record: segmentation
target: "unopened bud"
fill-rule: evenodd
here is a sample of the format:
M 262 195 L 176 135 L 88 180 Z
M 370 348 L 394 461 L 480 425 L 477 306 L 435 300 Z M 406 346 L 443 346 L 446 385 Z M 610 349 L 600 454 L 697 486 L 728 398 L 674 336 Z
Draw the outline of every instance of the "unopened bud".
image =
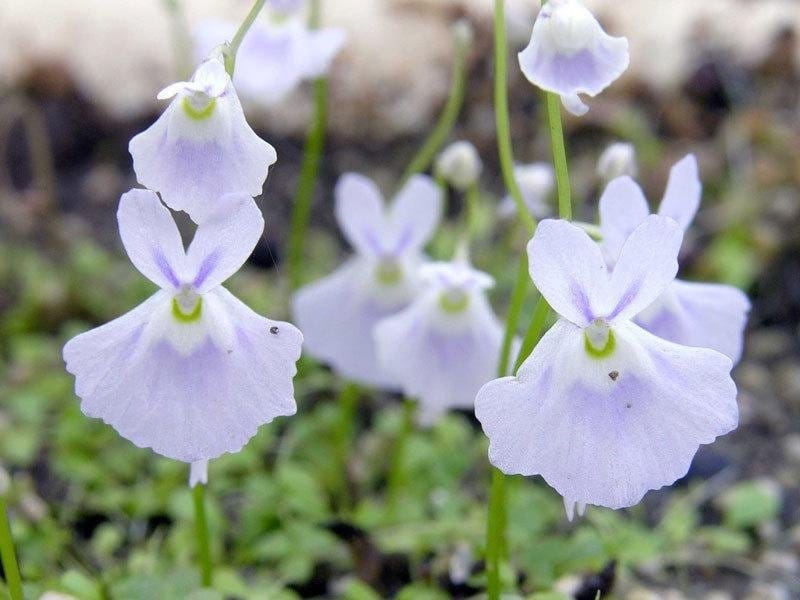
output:
M 469 188 L 477 182 L 482 170 L 482 163 L 476 148 L 470 143 L 466 141 L 457 141 L 446 148 L 439 156 L 436 163 L 436 173 L 456 189 L 463 191 Z
M 607 182 L 624 175 L 636 177 L 638 171 L 635 148 L 632 144 L 628 143 L 619 142 L 610 144 L 601 155 L 598 161 L 597 172 L 600 178 Z

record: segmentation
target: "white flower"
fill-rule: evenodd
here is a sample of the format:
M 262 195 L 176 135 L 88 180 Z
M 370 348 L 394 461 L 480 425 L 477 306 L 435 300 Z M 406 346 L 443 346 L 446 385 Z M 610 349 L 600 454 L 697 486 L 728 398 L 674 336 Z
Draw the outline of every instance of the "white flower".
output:
M 422 267 L 422 276 L 428 287 L 405 310 L 378 323 L 375 329 L 376 348 L 381 364 L 401 383 L 404 394 L 419 401 L 419 423 L 430 426 L 447 410 L 455 408 L 473 408 L 475 395 L 482 385 L 496 376 L 504 330 L 503 326 L 493 312 L 486 296 L 486 290 L 495 284 L 491 277 L 470 267 L 464 260 L 448 263 L 436 263 Z
M 629 236 L 611 274 L 598 247 L 583 230 L 564 221 L 543 220 L 528 247 L 531 278 L 559 317 L 514 377 L 496 379 L 483 387 L 476 398 L 476 414 L 490 440 L 489 461 L 507 474 L 540 475 L 564 497 L 568 514 L 589 504 L 615 508 L 632 506 L 649 490 L 671 484 L 686 473 L 698 448 L 737 427 L 736 386 L 730 376 L 731 359 L 713 350 L 683 346 L 658 338 L 630 321 L 662 294 L 675 277 L 682 231 L 671 218 L 651 215 Z
M 625 175 L 636 178 L 638 171 L 635 148 L 632 143 L 616 142 L 609 145 L 603 152 L 598 160 L 597 171 L 598 175 L 603 182 L 608 182 L 617 177 Z
M 626 38 L 615 38 L 606 34 L 590 11 L 578 0 L 549 0 L 539 13 L 534 25 L 530 45 L 518 55 L 521 69 L 529 81 L 544 90 L 558 94 L 567 110 L 576 115 L 584 115 L 589 109 L 580 99 L 579 94 L 586 94 L 593 97 L 600 93 L 621 75 L 629 65 L 628 42 Z
M 216 211 L 219 198 L 228 193 L 246 194 L 252 197 L 260 195 L 270 166 L 277 160 L 274 148 L 256 135 L 246 122 L 239 100 L 221 61 L 213 58 L 202 63 L 190 82 L 173 83 L 158 94 L 159 99 L 174 98 L 167 109 L 152 126 L 132 139 L 129 146 L 139 184 L 159 193 L 169 208 L 186 211 L 196 223 L 201 223 Z
M 377 360 L 373 337 L 373 327 L 379 321 L 405 307 L 415 295 L 419 287 L 418 268 L 427 260 L 422 250 L 434 233 L 441 219 L 443 206 L 440 189 L 428 176 L 414 176 L 398 194 L 389 207 L 385 206 L 381 193 L 372 181 L 358 174 L 344 174 L 337 185 L 335 214 L 343 234 L 356 252 L 346 263 L 330 275 L 299 290 L 293 300 L 293 315 L 305 335 L 305 348 L 308 354 L 328 363 L 342 376 L 364 384 L 393 389 L 398 387 L 398 381 L 382 369 Z
M 135 267 L 161 289 L 138 307 L 107 324 L 73 338 L 63 349 L 68 371 L 76 376 L 76 393 L 82 400 L 81 407 L 85 415 L 102 419 L 139 447 L 148 447 L 165 456 L 190 463 L 211 459 L 224 453 L 239 451 L 261 425 L 278 417 L 295 414 L 292 380 L 302 341 L 302 334 L 289 323 L 271 321 L 256 314 L 220 285 L 242 266 L 264 230 L 263 217 L 250 196 L 232 195 L 219 199 L 219 211 L 199 226 L 186 252 L 172 216 L 153 191 L 136 189 L 122 195 L 118 215 L 121 239 Z
M 741 290 L 727 285 L 699 283 L 676 280 L 663 294 L 637 316 L 636 322 L 654 334 L 680 344 L 714 349 L 730 357 L 735 363 L 740 359 L 743 348 L 743 335 L 750 307 L 749 299 Z M 626 240 L 633 230 L 651 214 L 647 201 L 640 187 L 630 177 L 621 177 L 610 182 L 600 199 L 600 224 L 603 241 L 602 246 L 608 267 L 613 267 Z M 689 155 L 673 166 L 658 214 L 674 218 L 684 231 L 688 229 L 700 205 L 702 190 L 696 157 Z
M 479 155 L 474 145 L 466 141 L 458 141 L 451 144 L 440 153 L 437 159 L 435 168 L 437 175 L 443 178 L 456 189 L 463 191 L 476 184 L 482 170 L 482 163 Z
M 552 215 L 552 210 L 549 199 L 555 188 L 555 174 L 551 163 L 537 162 L 529 164 L 514 166 L 514 176 L 528 210 L 537 220 Z M 505 195 L 498 208 L 498 214 L 503 218 L 510 218 L 516 215 L 516 203 L 510 195 Z
M 333 60 L 342 48 L 346 39 L 346 33 L 339 28 L 309 29 L 300 16 L 275 20 L 261 19 L 254 24 L 243 40 L 237 54 L 234 80 L 237 89 L 246 100 L 258 105 L 269 106 L 283 100 L 303 82 L 326 74 Z M 224 40 L 230 40 L 235 32 L 237 25 L 230 21 L 210 20 L 200 23 L 194 30 L 196 56 L 204 56 Z

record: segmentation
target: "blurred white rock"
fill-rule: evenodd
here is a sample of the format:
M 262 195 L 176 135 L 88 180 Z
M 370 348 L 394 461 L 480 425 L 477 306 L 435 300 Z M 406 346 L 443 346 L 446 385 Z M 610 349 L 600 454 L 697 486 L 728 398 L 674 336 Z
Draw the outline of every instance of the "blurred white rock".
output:
M 380 139 L 427 130 L 449 87 L 451 40 L 449 25 L 459 15 L 468 15 L 486 35 L 492 14 L 492 0 L 329 0 L 323 3 L 326 23 L 346 28 L 350 34 L 347 46 L 333 68 L 331 87 L 331 128 L 336 136 Z M 154 111 L 156 91 L 174 80 L 175 50 L 170 36 L 173 30 L 166 0 L 4 0 L 0 5 L 0 86 L 10 87 L 36 63 L 63 63 L 88 96 L 111 114 L 122 118 Z M 800 13 L 795 0 L 669 0 L 627 0 L 623 11 L 618 0 L 585 0 L 613 35 L 626 35 L 631 41 L 631 68 L 625 77 L 640 77 L 661 90 L 675 86 L 691 68 L 701 47 L 727 48 L 735 59 L 752 63 L 765 54 L 775 33 L 791 23 L 800 31 Z M 310 111 L 310 96 L 305 88 L 278 107 L 252 116 L 273 131 L 297 133 L 303 129 Z M 190 23 L 209 17 L 241 19 L 251 7 L 247 0 L 182 0 Z M 518 46 L 524 24 L 524 0 L 509 0 L 511 37 Z

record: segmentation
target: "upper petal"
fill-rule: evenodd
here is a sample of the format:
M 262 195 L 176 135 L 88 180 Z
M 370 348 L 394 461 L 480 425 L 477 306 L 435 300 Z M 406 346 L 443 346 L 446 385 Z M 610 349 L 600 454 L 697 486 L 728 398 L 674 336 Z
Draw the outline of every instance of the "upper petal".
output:
M 536 286 L 551 306 L 557 313 L 576 324 L 584 326 L 598 316 L 606 300 L 608 284 L 608 272 L 599 247 L 583 230 L 563 220 L 544 220 L 538 225 L 535 235 L 528 245 L 529 265 L 530 274 Z
M 649 306 L 657 297 L 663 293 L 674 279 L 678 269 L 677 259 L 683 236 L 683 232 L 675 221 L 670 218 L 657 215 L 651 215 L 637 227 L 624 244 L 611 276 L 609 297 L 604 316 L 611 321 L 622 321 L 631 318 Z
M 736 388 L 730 376 L 731 360 L 711 350 L 685 347 L 661 340 L 630 323 L 616 328 L 617 350 L 605 359 L 588 358 L 583 347 L 583 335 L 580 329 L 562 319 L 545 336 L 521 368 L 518 377 L 494 380 L 482 388 L 476 400 L 476 414 L 490 440 L 490 462 L 508 474 L 540 475 L 563 496 L 573 502 L 620 508 L 636 504 L 647 491 L 671 484 L 686 473 L 700 444 L 706 444 L 737 427 Z
M 180 287 L 186 259 L 182 239 L 170 211 L 161 202 L 156 193 L 149 190 L 134 189 L 122 195 L 118 209 L 117 216 L 122 242 L 132 262 L 143 275 L 164 289 Z
M 219 285 L 240 269 L 252 252 L 264 230 L 264 220 L 260 210 L 250 196 L 239 194 L 230 194 L 220 199 L 216 213 L 198 227 L 187 253 L 187 267 L 191 272 L 193 285 L 199 293 L 203 293 Z
M 437 184 L 430 177 L 423 175 L 416 175 L 409 180 L 392 201 L 389 216 L 393 237 L 391 248 L 392 252 L 397 255 L 422 249 L 433 236 L 442 218 L 443 204 L 442 192 Z
M 306 78 L 314 78 L 322 76 L 329 70 L 332 61 L 342 48 L 348 36 L 344 30 L 336 28 L 326 28 L 326 29 L 306 31 L 305 42 L 300 49 L 302 51 L 301 62 L 302 75 Z
M 745 329 L 751 302 L 741 290 L 728 285 L 700 283 L 675 280 L 663 295 L 636 317 L 636 323 L 657 336 L 679 344 L 713 349 L 726 355 L 736 364 L 742 356 Z
M 602 235 L 602 247 L 608 265 L 612 267 L 618 258 L 625 242 L 633 232 L 650 214 L 648 203 L 639 185 L 630 176 L 621 176 L 611 181 L 604 190 L 599 202 L 600 224 Z
M 699 177 L 699 170 L 696 158 L 693 154 L 689 154 L 672 167 L 666 189 L 659 210 L 659 214 L 672 218 L 685 230 L 689 227 L 697 212 L 700 204 L 702 193 L 702 184 Z
M 373 181 L 362 175 L 354 173 L 346 173 L 340 177 L 335 189 L 335 215 L 341 231 L 350 244 L 360 253 L 373 256 L 382 254 L 384 241 L 386 233 L 386 220 L 385 209 L 382 194 Z

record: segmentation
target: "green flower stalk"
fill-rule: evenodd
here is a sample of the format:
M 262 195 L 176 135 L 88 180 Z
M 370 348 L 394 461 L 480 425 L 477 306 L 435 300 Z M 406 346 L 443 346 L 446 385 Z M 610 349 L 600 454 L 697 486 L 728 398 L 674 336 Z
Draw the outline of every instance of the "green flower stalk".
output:
M 307 135 L 290 227 L 287 258 L 290 290 L 297 290 L 303 282 L 301 277 L 303 252 L 313 196 L 317 184 L 319 168 L 325 144 L 327 120 L 328 84 L 326 77 L 321 77 L 314 80 L 313 87 L 314 108 L 312 121 Z M 310 29 L 319 29 L 321 22 L 321 0 L 312 0 L 309 24 Z
M 0 561 L 2 564 L 9 595 L 11 600 L 23 600 L 23 595 L 22 582 L 19 569 L 7 511 L 6 498 L 6 490 L 7 484 L 4 480 L 8 477 L 4 472 L 0 471 Z

